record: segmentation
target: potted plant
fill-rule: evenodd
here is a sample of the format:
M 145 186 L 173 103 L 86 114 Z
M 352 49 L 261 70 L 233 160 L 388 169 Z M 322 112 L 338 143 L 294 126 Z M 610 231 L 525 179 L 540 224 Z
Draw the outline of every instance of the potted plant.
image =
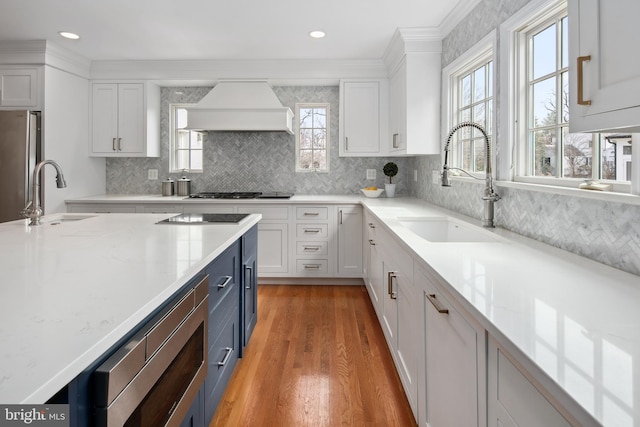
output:
M 387 197 L 394 197 L 396 184 L 393 184 L 392 180 L 394 176 L 398 174 L 398 166 L 393 162 L 387 162 L 383 167 L 383 173 L 389 177 L 389 184 L 385 183 L 385 192 Z

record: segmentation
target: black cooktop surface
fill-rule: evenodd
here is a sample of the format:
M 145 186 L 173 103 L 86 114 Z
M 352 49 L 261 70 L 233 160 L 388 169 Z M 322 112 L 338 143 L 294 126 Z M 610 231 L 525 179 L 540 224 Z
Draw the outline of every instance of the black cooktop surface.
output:
M 282 192 L 211 192 L 201 192 L 188 195 L 190 199 L 261 199 L 288 199 L 294 195 L 292 193 Z
M 158 222 L 158 224 L 196 224 L 219 223 L 238 223 L 245 218 L 250 214 L 222 213 L 183 213 Z

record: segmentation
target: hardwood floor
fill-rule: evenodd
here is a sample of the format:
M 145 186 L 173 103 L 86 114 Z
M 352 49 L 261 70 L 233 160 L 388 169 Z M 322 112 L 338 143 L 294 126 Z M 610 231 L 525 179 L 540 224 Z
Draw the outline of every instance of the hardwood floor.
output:
M 293 427 L 318 426 L 416 426 L 415 422 L 368 295 L 364 286 L 305 286 L 263 285 L 258 290 L 258 322 L 244 356 L 237 365 L 210 426 Z

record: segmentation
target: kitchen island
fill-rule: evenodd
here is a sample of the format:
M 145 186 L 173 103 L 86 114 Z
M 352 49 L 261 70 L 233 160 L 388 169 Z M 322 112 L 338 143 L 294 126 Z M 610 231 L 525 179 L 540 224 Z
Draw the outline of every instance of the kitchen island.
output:
M 249 215 L 237 224 L 177 225 L 156 224 L 173 215 L 167 214 L 132 215 L 128 214 L 57 214 L 43 217 L 43 225 L 31 228 L 25 220 L 0 224 L 0 264 L 2 273 L 0 287 L 0 402 L 4 404 L 16 403 L 43 404 L 93 363 L 184 287 L 210 263 L 260 221 L 260 215 Z

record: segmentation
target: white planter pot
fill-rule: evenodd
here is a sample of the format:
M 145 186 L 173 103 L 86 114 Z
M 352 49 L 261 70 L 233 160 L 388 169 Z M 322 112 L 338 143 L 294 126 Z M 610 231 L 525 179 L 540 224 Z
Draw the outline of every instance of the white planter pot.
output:
M 396 184 L 385 184 L 385 191 L 386 197 L 391 198 L 395 196 L 395 194 Z

